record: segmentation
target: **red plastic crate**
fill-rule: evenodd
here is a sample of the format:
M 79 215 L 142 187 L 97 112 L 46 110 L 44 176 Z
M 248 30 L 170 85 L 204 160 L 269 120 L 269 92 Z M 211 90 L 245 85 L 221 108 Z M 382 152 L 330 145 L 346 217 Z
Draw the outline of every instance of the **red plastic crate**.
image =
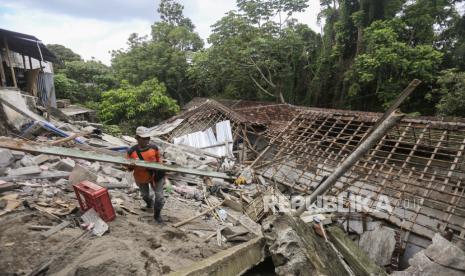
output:
M 81 211 L 84 212 L 92 208 L 96 211 L 103 220 L 107 222 L 113 220 L 116 216 L 115 212 L 110 199 L 109 194 L 107 189 L 91 182 L 87 181 L 84 181 L 80 183 L 73 185 L 74 190 L 80 206 Z

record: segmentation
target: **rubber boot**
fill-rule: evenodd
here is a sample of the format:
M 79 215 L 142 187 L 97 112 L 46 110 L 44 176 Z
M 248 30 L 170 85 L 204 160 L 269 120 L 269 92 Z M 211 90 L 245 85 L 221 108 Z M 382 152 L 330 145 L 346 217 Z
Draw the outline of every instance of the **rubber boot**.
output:
M 155 221 L 161 224 L 163 224 L 163 218 L 161 216 L 161 209 L 154 209 L 153 212 L 154 210 L 154 215 Z
M 154 207 L 153 200 L 153 199 L 149 197 L 147 198 L 143 198 L 144 202 L 145 200 L 146 205 L 146 209 L 150 209 L 149 210 Z
M 158 205 L 156 201 L 155 204 L 153 206 L 153 216 L 155 219 L 155 221 L 161 224 L 163 223 L 163 220 L 161 216 L 161 209 L 164 207 L 159 204 Z

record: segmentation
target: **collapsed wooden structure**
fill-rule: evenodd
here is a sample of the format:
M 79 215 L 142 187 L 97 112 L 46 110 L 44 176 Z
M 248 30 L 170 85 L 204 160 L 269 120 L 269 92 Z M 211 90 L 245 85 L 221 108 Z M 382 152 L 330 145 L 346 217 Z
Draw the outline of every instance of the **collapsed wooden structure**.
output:
M 424 117 L 406 117 L 398 123 L 330 189 L 327 195 L 361 196 L 367 199 L 369 206 L 374 207 L 381 201 L 388 201 L 392 208 L 389 212 L 368 212 L 369 216 L 388 221 L 404 231 L 403 242 L 412 242 L 409 237 L 411 233 L 431 239 L 437 231 L 454 231 L 454 239 L 465 240 L 464 160 L 465 140 L 465 123 L 460 121 L 448 121 Z M 311 194 L 326 176 L 336 168 L 358 145 L 382 115 L 378 113 L 299 107 L 280 104 L 270 104 L 246 102 L 241 107 L 241 101 L 226 101 L 222 104 L 213 100 L 197 99 L 196 104 L 182 115 L 187 121 L 171 133 L 171 137 L 193 130 L 201 129 L 210 124 L 204 122 L 208 117 L 212 122 L 228 119 L 234 122 L 235 143 L 241 143 L 246 136 L 249 141 L 255 141 L 245 149 L 252 153 L 244 163 L 253 165 L 254 170 L 272 183 L 282 184 L 295 194 Z M 259 155 L 267 147 L 267 151 Z
M 301 250 L 301 259 L 315 271 L 337 270 L 338 272 L 354 270 L 358 276 L 385 273 L 378 265 L 388 268 L 385 263 L 376 265 L 341 229 L 333 227 L 320 238 L 307 225 L 324 227 L 317 222 L 290 215 L 264 213 L 265 196 L 271 195 L 281 197 L 290 202 L 279 190 L 288 195 L 310 195 L 322 187 L 341 166 L 370 139 L 382 114 L 375 113 L 300 107 L 284 104 L 202 99 L 197 99 L 180 115 L 168 121 L 158 129 L 165 144 L 182 150 L 183 146 L 170 144 L 175 138 L 212 128 L 219 123 L 229 121 L 231 128 L 233 152 L 237 166 L 243 171 L 250 171 L 248 176 L 254 178 L 259 196 L 242 200 L 249 205 L 234 206 L 256 222 L 262 221 L 264 237 L 243 226 L 257 237 L 247 243 L 219 252 L 172 275 L 202 275 L 206 273 L 216 275 L 241 273 L 261 262 L 271 254 L 276 270 L 283 264 L 280 248 L 284 243 L 277 238 L 285 237 L 287 243 L 297 245 Z M 427 248 L 429 242 L 437 232 L 450 232 L 454 241 L 464 240 L 465 221 L 464 190 L 462 183 L 465 143 L 465 122 L 440 120 L 436 118 L 406 117 L 398 116 L 374 142 L 367 152 L 325 192 L 330 196 L 341 196 L 348 206 L 348 213 L 340 213 L 336 210 L 330 215 L 343 225 L 347 232 L 361 234 L 349 227 L 359 223 L 365 232 L 367 219 L 387 222 L 394 226 L 396 248 L 405 247 Z M 120 154 L 77 144 L 74 149 L 1 138 L 0 147 L 29 152 L 72 157 L 80 159 L 126 165 L 133 165 L 185 174 L 232 180 L 239 176 L 220 172 L 220 166 L 209 171 L 185 167 L 126 160 Z M 225 200 L 213 206 L 198 214 L 173 225 L 178 227 L 214 210 L 231 198 L 225 196 Z M 365 204 L 377 211 L 354 208 L 351 213 L 350 199 L 359 195 Z M 318 260 L 314 260 L 315 246 L 329 255 L 324 262 L 332 265 L 320 267 Z M 390 267 L 397 268 L 400 251 L 394 251 Z M 390 205 L 390 210 L 376 209 L 379 203 Z M 191 149 L 189 153 L 196 155 L 205 148 Z M 336 260 L 335 252 L 341 253 L 345 260 Z M 215 157 L 217 166 L 224 162 L 221 158 Z M 300 259 L 291 254 L 286 259 Z M 298 239 L 287 241 L 289 235 Z M 221 236 L 221 230 L 212 236 Z M 328 238 L 334 245 L 329 248 Z M 266 240 L 269 250 L 264 250 Z M 265 185 L 267 189 L 261 189 L 261 184 Z M 283 265 L 282 271 L 289 270 Z

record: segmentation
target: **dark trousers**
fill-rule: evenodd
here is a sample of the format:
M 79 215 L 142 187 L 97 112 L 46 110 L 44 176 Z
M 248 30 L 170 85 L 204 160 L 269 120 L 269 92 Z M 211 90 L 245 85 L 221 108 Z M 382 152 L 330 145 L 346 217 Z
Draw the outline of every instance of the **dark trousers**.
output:
M 159 179 L 161 180 L 156 181 L 156 183 L 136 183 L 139 188 L 139 190 L 143 199 L 147 204 L 151 205 L 153 204 L 154 209 L 159 209 L 161 210 L 164 204 L 164 196 L 163 192 L 164 178 Z M 150 196 L 150 186 L 154 192 L 155 196 L 155 201 L 153 201 L 153 197 Z

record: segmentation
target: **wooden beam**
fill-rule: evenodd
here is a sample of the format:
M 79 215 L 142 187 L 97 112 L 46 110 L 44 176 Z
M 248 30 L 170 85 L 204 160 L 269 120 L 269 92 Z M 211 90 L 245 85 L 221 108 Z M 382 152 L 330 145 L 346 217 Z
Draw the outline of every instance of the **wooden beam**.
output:
M 0 137 L 0 148 L 6 148 L 25 152 L 38 153 L 81 159 L 92 161 L 104 162 L 129 166 L 133 166 L 146 168 L 156 170 L 189 174 L 231 180 L 235 178 L 223 172 L 204 171 L 177 166 L 161 164 L 162 163 L 149 162 L 133 159 L 128 159 L 122 156 L 116 156 L 90 151 L 83 151 L 78 149 L 53 146 L 30 142 L 4 137 Z
M 13 82 L 14 87 L 18 88 L 17 87 L 17 85 L 16 76 L 14 70 L 13 65 L 11 61 L 11 57 L 9 48 L 8 43 L 6 37 L 4 37 L 4 40 L 3 40 L 7 55 L 8 59 L 9 66 L 11 71 Z
M 318 235 L 316 231 L 299 217 L 293 216 L 288 213 L 282 213 L 269 216 L 262 222 L 263 235 L 267 244 L 275 266 L 276 275 L 351 275 L 349 268 L 333 248 L 333 246 L 322 237 Z
M 1 50 L 0 53 L 0 71 L 1 81 L 1 85 L 2 87 L 6 87 L 6 77 L 3 64 L 3 59 L 1 54 Z
M 388 275 L 385 270 L 380 267 L 373 262 L 345 233 L 339 228 L 334 226 L 328 228 L 326 232 L 327 232 L 330 240 L 342 255 L 356 275 L 364 276 L 377 275 Z

